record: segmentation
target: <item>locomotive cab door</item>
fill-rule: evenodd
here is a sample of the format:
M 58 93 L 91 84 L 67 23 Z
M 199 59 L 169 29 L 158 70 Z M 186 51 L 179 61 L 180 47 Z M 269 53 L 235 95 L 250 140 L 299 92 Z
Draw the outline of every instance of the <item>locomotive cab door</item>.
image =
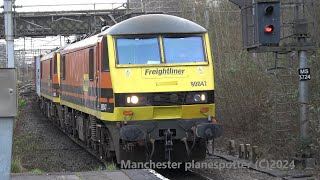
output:
M 99 104 L 98 102 L 99 98 L 98 93 L 99 95 L 99 86 L 98 82 L 99 76 L 98 78 L 99 70 L 99 63 L 97 53 L 97 48 L 95 47 L 93 47 L 89 49 L 89 73 L 87 77 L 84 77 L 84 81 L 85 85 L 84 84 L 85 90 L 84 88 L 84 93 L 87 93 L 87 96 L 94 96 L 95 98 L 94 102 L 85 102 L 85 103 L 87 107 L 89 106 L 95 109 L 99 109 Z
M 96 51 L 95 51 L 96 53 L 94 54 L 95 58 L 95 74 L 94 72 L 95 76 L 95 97 L 96 95 L 95 107 L 98 109 L 96 110 L 100 110 L 100 106 L 99 99 L 100 95 L 99 90 L 100 89 L 99 86 L 99 72 L 100 74 L 99 68 L 100 70 L 99 65 L 100 60 L 99 55 L 100 43 L 98 43 L 98 48 L 95 47 Z

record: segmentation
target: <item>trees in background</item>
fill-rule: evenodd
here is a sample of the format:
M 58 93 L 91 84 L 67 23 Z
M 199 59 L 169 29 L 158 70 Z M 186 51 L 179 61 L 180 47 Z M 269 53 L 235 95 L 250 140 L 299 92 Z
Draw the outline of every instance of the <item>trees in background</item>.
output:
M 215 65 L 216 111 L 216 117 L 225 127 L 226 132 L 225 137 L 229 139 L 237 139 L 242 140 L 247 143 L 252 143 L 265 147 L 266 154 L 272 152 L 274 141 L 277 135 L 274 130 L 276 113 L 275 100 L 273 94 L 277 91 L 276 87 L 278 82 L 266 73 L 266 69 L 273 66 L 275 57 L 273 53 L 252 54 L 242 49 L 241 25 L 240 12 L 239 8 L 231 3 L 227 0 L 180 0 L 179 8 L 181 9 L 181 16 L 196 22 L 207 28 L 210 35 L 212 50 Z M 320 58 L 317 52 L 309 52 L 309 60 L 312 74 L 311 89 L 311 102 L 310 107 L 312 126 L 313 147 L 319 151 L 320 146 Z M 292 99 L 294 103 L 293 108 L 295 112 L 293 117 L 286 117 L 291 121 L 292 129 L 291 133 L 293 142 L 284 149 L 284 152 L 291 148 L 294 153 L 299 134 L 298 87 L 298 76 L 297 72 L 298 64 L 297 53 L 292 56 L 288 55 L 283 61 L 293 58 L 294 79 L 293 84 L 293 94 Z M 320 42 L 320 1 L 314 1 L 316 10 L 316 18 L 315 27 L 317 42 Z

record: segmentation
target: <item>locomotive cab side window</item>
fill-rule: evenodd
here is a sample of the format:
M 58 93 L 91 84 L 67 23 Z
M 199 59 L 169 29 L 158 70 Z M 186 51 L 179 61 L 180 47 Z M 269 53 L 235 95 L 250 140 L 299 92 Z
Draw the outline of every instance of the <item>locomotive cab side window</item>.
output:
M 89 80 L 92 81 L 94 80 L 94 49 L 90 49 L 89 52 Z
M 49 70 L 50 75 L 50 79 L 52 79 L 52 59 L 50 59 L 49 62 L 50 66 L 49 64 L 50 72 Z
M 40 67 L 40 77 L 42 80 L 43 74 L 43 62 L 41 60 Z
M 101 63 L 102 63 L 102 71 L 108 72 L 109 71 L 110 71 L 109 59 L 108 48 L 108 43 L 106 38 L 104 39 L 103 40 L 103 44 L 102 42 L 103 50 L 103 56 L 102 54 L 103 59 Z
M 62 64 L 61 62 L 62 68 L 61 68 L 62 70 L 61 73 L 62 71 L 61 76 L 64 81 L 66 78 L 66 58 L 64 54 L 62 57 Z
M 56 74 L 57 74 L 57 55 L 54 55 L 54 65 L 53 69 L 54 67 L 53 73 Z

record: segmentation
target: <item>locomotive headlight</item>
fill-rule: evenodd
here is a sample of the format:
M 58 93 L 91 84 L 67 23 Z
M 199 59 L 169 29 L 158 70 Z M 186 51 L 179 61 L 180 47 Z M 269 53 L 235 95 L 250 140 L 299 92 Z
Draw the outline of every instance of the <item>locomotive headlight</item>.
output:
M 194 94 L 193 97 L 193 102 L 196 103 L 206 103 L 207 101 L 207 94 L 205 93 L 201 93 L 203 94 Z
M 129 95 L 127 96 L 126 96 L 124 100 L 126 104 L 127 105 L 131 106 L 135 105 L 133 106 L 138 105 L 145 105 L 146 103 L 146 97 L 137 95 Z
M 127 104 L 138 104 L 139 102 L 139 97 L 134 95 L 132 96 L 128 96 L 126 99 Z
M 131 98 L 130 99 L 132 104 L 136 104 L 139 103 L 139 98 L 136 96 L 131 96 Z
M 176 102 L 180 99 L 179 98 L 177 94 L 171 94 L 170 97 L 170 101 L 172 102 Z
M 193 100 L 194 98 L 194 102 L 200 102 L 201 101 L 201 97 L 200 94 L 195 94 Z

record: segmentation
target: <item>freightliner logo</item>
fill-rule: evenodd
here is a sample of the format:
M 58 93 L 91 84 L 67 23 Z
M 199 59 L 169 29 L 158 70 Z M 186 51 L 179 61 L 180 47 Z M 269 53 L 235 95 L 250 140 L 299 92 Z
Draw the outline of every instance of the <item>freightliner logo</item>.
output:
M 185 71 L 185 69 L 168 68 L 167 68 L 159 68 L 155 69 L 145 69 L 145 73 L 143 74 L 148 75 L 160 75 L 158 76 L 167 75 L 183 75 Z

